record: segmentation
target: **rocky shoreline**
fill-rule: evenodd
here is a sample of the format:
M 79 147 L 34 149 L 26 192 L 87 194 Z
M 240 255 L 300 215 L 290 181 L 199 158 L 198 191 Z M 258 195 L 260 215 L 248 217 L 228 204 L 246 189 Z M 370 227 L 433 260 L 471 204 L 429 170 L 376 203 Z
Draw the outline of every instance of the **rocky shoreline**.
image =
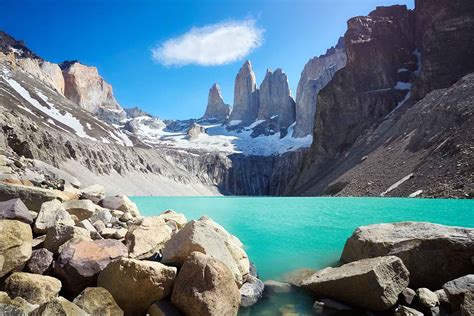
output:
M 0 315 L 237 315 L 252 315 L 252 306 L 262 299 L 296 291 L 305 291 L 314 297 L 313 313 L 323 315 L 341 314 L 350 315 L 473 315 L 474 281 L 474 229 L 413 222 L 374 225 L 358 228 L 348 240 L 341 257 L 342 266 L 319 270 L 303 269 L 290 274 L 282 282 L 270 280 L 262 282 L 244 249 L 242 242 L 208 217 L 188 221 L 184 215 L 168 210 L 157 216 L 142 217 L 136 205 L 125 196 L 106 196 L 104 188 L 98 185 L 83 188 L 77 180 L 57 171 L 49 174 L 31 168 L 29 159 L 0 156 L 3 177 L 0 188 Z M 282 315 L 298 315 L 291 305 L 286 305 L 278 311 Z M 32 172 L 36 172 L 35 177 L 24 177 Z

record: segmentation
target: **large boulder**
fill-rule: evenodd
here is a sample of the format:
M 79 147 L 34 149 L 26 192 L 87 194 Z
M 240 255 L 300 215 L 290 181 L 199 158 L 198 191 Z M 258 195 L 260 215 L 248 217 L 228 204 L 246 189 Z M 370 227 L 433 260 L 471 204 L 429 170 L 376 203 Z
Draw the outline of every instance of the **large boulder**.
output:
M 199 252 L 193 252 L 187 259 L 183 265 L 175 281 L 171 298 L 172 303 L 188 315 L 236 315 L 238 311 L 241 299 L 239 289 L 236 284 L 233 275 L 226 265 L 212 257 Z
M 28 209 L 22 201 L 18 198 L 9 200 L 0 202 L 0 219 L 9 219 L 18 220 L 23 222 L 29 224 L 33 223 L 33 219 Z
M 342 254 L 342 261 L 349 262 L 372 257 L 394 255 L 400 258 L 410 272 L 410 285 L 414 288 L 425 287 L 438 290 L 444 283 L 472 272 L 472 258 L 474 254 L 474 229 L 446 226 L 421 222 L 401 222 L 397 223 L 371 225 L 357 228 L 347 241 Z
M 248 307 L 256 304 L 258 300 L 262 298 L 265 286 L 263 282 L 257 278 L 252 276 L 248 276 L 247 281 L 240 289 L 241 301 L 240 305 L 244 307 Z
M 81 195 L 79 196 L 83 199 L 91 200 L 95 203 L 97 203 L 105 197 L 105 189 L 102 185 L 96 184 L 91 186 L 90 186 L 81 190 Z
M 70 200 L 72 201 L 67 201 L 62 204 L 64 208 L 69 214 L 74 215 L 81 221 L 90 218 L 94 213 L 96 209 L 96 206 L 92 201 L 88 200 Z
M 83 290 L 72 302 L 91 315 L 110 316 L 119 316 L 124 314 L 121 308 L 117 304 L 111 294 L 106 289 L 99 287 L 88 287 Z
M 40 306 L 38 309 L 34 310 L 31 316 L 40 316 L 53 315 L 76 316 L 88 316 L 89 314 L 75 304 L 62 297 L 57 297 L 46 303 Z
M 15 272 L 8 277 L 5 281 L 5 287 L 6 291 L 10 297 L 14 298 L 20 296 L 32 304 L 42 304 L 51 300 L 57 296 L 61 288 L 61 282 L 57 279 L 53 277 L 21 272 Z
M 62 281 L 65 289 L 71 296 L 75 296 L 88 286 L 95 286 L 98 275 L 108 264 L 123 257 L 127 256 L 128 252 L 125 246 L 117 240 L 103 239 L 102 240 L 86 241 L 72 241 L 64 248 L 55 264 L 55 272 Z
M 55 199 L 56 200 L 49 201 L 42 204 L 34 225 L 34 231 L 39 234 L 46 233 L 48 229 L 57 225 L 74 226 L 75 222 L 70 215 L 64 208 L 62 204 L 59 200 Z
M 464 276 L 448 282 L 442 286 L 447 295 L 450 303 L 453 310 L 458 310 L 464 299 L 466 293 L 474 292 L 474 274 L 471 274 Z
M 163 262 L 180 266 L 192 252 L 197 251 L 208 255 L 224 263 L 233 274 L 237 284 L 241 286 L 245 280 L 249 272 L 250 263 L 245 252 L 241 247 L 241 243 L 236 237 L 231 235 L 227 232 L 219 225 L 208 218 L 203 218 L 197 221 L 193 220 L 189 222 L 170 239 L 165 245 L 163 249 Z
M 145 313 L 150 305 L 154 302 L 162 299 L 170 294 L 177 273 L 177 269 L 173 267 L 168 267 L 158 262 L 142 261 L 131 259 L 123 258 L 119 260 L 111 263 L 99 274 L 97 286 L 107 289 L 112 295 L 117 303 L 127 315 L 140 315 Z
M 163 300 L 155 302 L 151 305 L 147 311 L 147 316 L 182 316 L 183 314 L 174 306 L 167 300 Z
M 30 226 L 22 222 L 15 220 L 0 220 L 0 277 L 4 276 L 8 273 L 23 266 L 31 256 L 32 252 L 32 232 Z
M 118 210 L 123 211 L 130 214 L 135 217 L 140 216 L 140 214 L 138 208 L 135 203 L 130 200 L 127 196 L 123 195 L 120 195 L 116 196 L 108 196 L 101 200 L 99 204 L 103 207 L 109 209 L 114 210 Z
M 60 253 L 66 245 L 66 243 L 72 240 L 91 240 L 89 231 L 83 228 L 72 226 L 56 225 L 56 226 L 49 228 L 47 232 L 46 237 L 44 241 L 44 247 L 50 251 L 56 254 Z
M 340 267 L 323 269 L 307 279 L 303 281 L 302 286 L 310 290 L 318 297 L 329 297 L 349 304 L 376 311 L 383 311 L 395 305 L 398 299 L 398 295 L 408 286 L 409 280 L 409 273 L 403 263 L 398 257 L 392 256 L 387 256 L 361 260 L 346 264 Z
M 26 271 L 36 274 L 43 274 L 49 271 L 52 265 L 53 259 L 53 253 L 45 248 L 40 249 L 32 250 L 32 254 L 25 267 Z
M 127 233 L 125 237 L 125 243 L 129 251 L 129 257 L 136 259 L 143 259 L 148 258 L 163 248 L 165 243 L 172 237 L 172 229 L 168 226 L 163 218 L 159 216 L 147 217 L 140 221 L 130 225 Z
M 172 210 L 167 210 L 158 216 L 162 217 L 168 224 L 168 222 L 172 222 L 176 223 L 177 228 L 180 229 L 187 223 L 187 220 L 183 213 L 178 213 Z
M 57 190 L 53 190 L 30 186 L 22 185 L 8 185 L 0 182 L 0 200 L 5 200 L 17 198 L 20 198 L 27 207 L 29 209 L 38 212 L 41 206 L 44 202 L 50 201 L 56 199 L 63 201 L 71 200 L 78 197 L 62 191 Z

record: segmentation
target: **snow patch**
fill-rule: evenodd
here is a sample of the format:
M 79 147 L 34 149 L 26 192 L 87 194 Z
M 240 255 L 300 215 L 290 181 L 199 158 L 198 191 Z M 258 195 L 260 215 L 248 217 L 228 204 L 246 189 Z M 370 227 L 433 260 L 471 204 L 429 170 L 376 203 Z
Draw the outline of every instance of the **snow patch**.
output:
M 413 175 L 415 174 L 411 173 L 410 174 L 404 177 L 392 185 L 386 190 L 382 193 L 379 195 L 383 197 L 384 196 L 388 193 L 399 187 L 401 184 L 413 177 Z
M 408 197 L 413 198 L 418 196 L 424 191 L 422 190 L 418 190 L 414 192 L 409 195 Z

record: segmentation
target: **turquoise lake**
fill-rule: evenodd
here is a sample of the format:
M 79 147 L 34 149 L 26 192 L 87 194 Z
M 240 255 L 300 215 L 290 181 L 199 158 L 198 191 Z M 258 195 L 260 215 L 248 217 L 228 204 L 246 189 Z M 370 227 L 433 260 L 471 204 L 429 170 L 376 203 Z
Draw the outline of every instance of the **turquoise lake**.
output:
M 251 261 L 255 263 L 261 280 L 280 279 L 285 273 L 300 268 L 310 268 L 317 269 L 337 264 L 346 240 L 358 226 L 376 223 L 404 221 L 424 221 L 446 225 L 474 227 L 474 200 L 380 198 L 342 198 L 310 197 L 306 198 L 282 197 L 133 197 L 143 216 L 157 215 L 169 208 L 185 214 L 188 219 L 196 219 L 206 214 L 239 238 L 244 244 Z

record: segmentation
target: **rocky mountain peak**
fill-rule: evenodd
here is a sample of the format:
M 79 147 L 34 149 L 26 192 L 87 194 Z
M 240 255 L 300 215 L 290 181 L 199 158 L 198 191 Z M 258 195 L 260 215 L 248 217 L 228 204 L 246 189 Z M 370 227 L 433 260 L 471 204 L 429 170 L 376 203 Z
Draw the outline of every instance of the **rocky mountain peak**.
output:
M 144 111 L 138 107 L 133 107 L 131 108 L 125 108 L 124 110 L 129 118 L 134 118 L 148 116 L 148 117 L 152 117 L 153 116 Z
M 230 106 L 224 103 L 223 96 L 222 98 L 220 87 L 217 83 L 214 83 L 209 91 L 207 107 L 204 115 L 202 119 L 215 119 L 223 123 L 228 117 L 230 113 Z
M 28 48 L 23 41 L 17 40 L 5 32 L 0 31 L 0 52 L 6 55 L 13 53 L 16 57 L 25 58 L 42 59 Z
M 242 123 L 251 123 L 257 118 L 258 108 L 258 93 L 256 85 L 256 79 L 250 61 L 247 60 L 240 69 L 235 79 L 234 96 L 234 104 L 232 112 L 230 116 L 230 121 L 242 121 Z

